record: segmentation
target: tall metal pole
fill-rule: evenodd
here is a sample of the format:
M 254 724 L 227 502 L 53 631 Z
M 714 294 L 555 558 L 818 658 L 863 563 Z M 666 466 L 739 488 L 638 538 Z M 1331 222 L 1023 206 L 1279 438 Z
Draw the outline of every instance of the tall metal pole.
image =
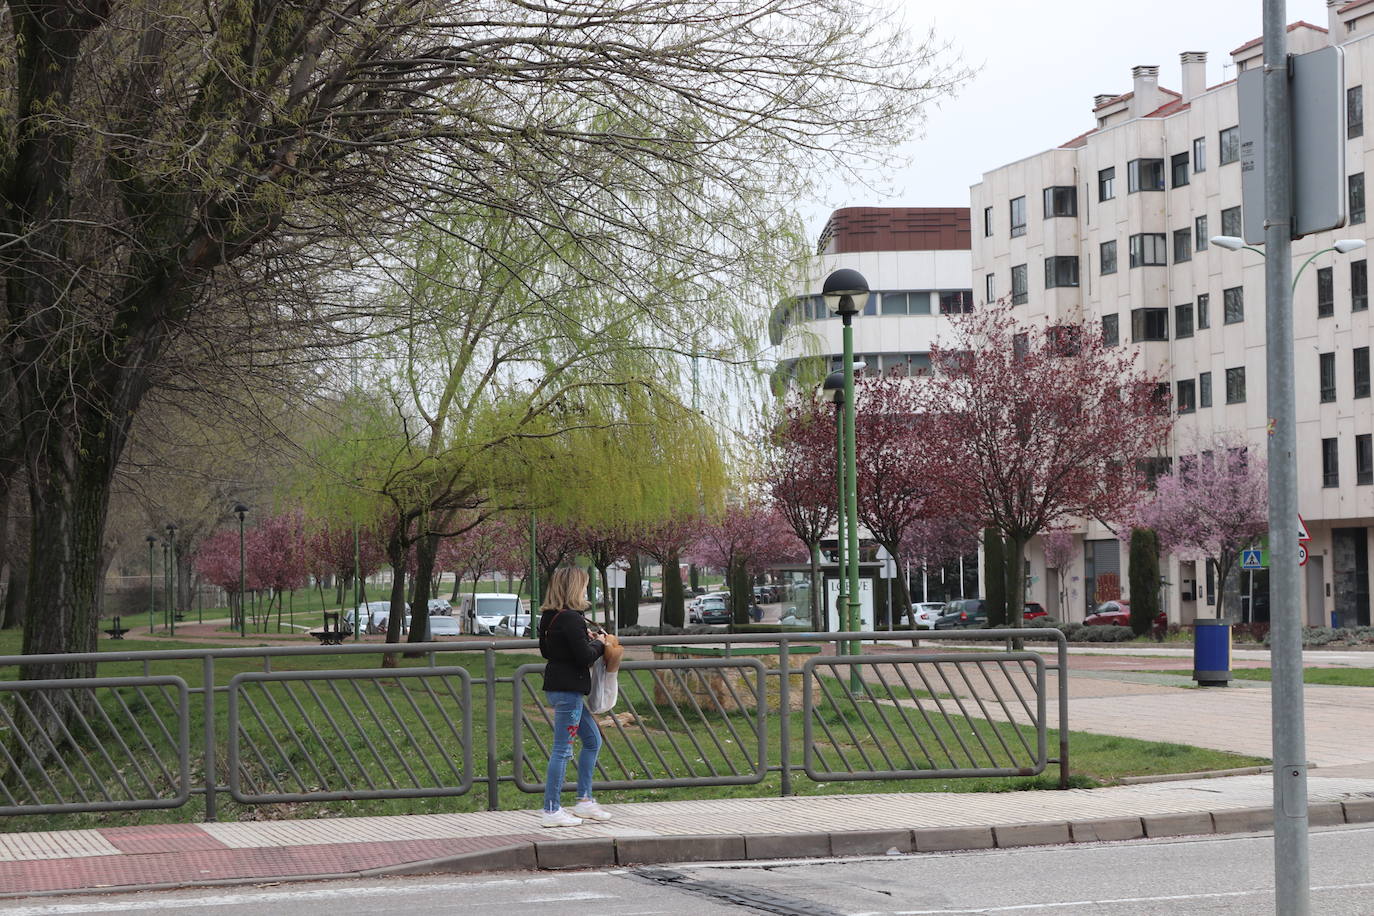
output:
M 354 590 L 353 604 L 354 602 L 353 638 L 355 642 L 359 642 L 362 625 L 362 616 L 363 612 L 360 607 L 361 599 L 360 595 L 361 591 L 362 572 L 360 558 L 360 543 L 358 522 L 355 517 L 353 525 L 354 547 L 354 573 L 353 580 Z
M 851 633 L 861 629 L 860 623 L 858 571 L 860 559 L 857 519 L 857 481 L 855 439 L 855 416 L 856 410 L 854 384 L 853 333 L 852 325 L 855 308 L 853 304 L 842 312 L 843 330 L 845 418 L 846 519 L 849 553 L 848 576 L 849 622 Z M 861 688 L 859 668 L 851 665 L 851 689 Z M 860 647 L 858 641 L 850 641 L 849 654 L 859 654 Z
M 531 510 L 529 535 L 530 549 L 530 590 L 531 598 L 530 613 L 533 620 L 541 601 L 537 551 L 537 520 L 535 512 Z M 660 611 L 660 624 L 662 616 Z
M 174 524 L 168 524 L 166 528 L 169 536 L 169 552 L 170 612 L 170 633 L 175 636 L 176 629 L 175 625 L 179 610 L 178 581 L 178 565 L 176 549 L 175 533 L 178 527 Z
M 241 638 L 246 638 L 246 612 L 245 567 L 244 524 L 245 511 L 241 507 L 238 513 L 239 518 L 240 550 L 239 602 L 240 630 Z
M 837 545 L 837 593 L 835 608 L 838 631 L 843 632 L 847 630 L 847 555 L 845 539 L 845 508 L 847 491 L 845 485 L 844 418 L 844 409 L 843 390 L 837 390 L 834 397 L 836 416 Z
M 1263 82 L 1265 189 L 1267 398 L 1272 430 L 1268 452 L 1269 528 L 1271 551 L 1271 626 L 1273 773 L 1276 911 L 1289 916 L 1308 914 L 1310 877 L 1308 839 L 1307 781 L 1302 686 L 1302 652 L 1297 550 L 1296 426 L 1295 413 L 1291 243 L 1292 185 L 1290 94 L 1286 40 L 1286 3 L 1282 0 L 1263 0 L 1264 71 Z
M 148 584 L 149 601 L 148 610 L 148 622 L 150 635 L 154 632 L 155 597 L 154 576 L 154 545 L 157 539 L 149 534 L 145 539 L 148 545 L 148 575 L 149 579 Z
M 167 540 L 161 542 L 164 562 L 163 577 L 164 607 L 164 627 L 170 630 L 171 622 L 171 592 L 169 546 Z

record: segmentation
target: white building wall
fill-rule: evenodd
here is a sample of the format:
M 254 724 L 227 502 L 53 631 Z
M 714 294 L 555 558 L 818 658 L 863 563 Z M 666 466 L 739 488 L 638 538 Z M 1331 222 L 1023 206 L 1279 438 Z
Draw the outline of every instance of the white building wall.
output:
M 1076 147 L 1046 151 L 992 170 L 971 191 L 974 289 L 980 294 L 986 273 L 995 274 L 999 296 L 1009 293 L 1012 266 L 1027 264 L 1028 292 L 1024 318 L 1052 323 L 1080 317 L 1095 325 L 1107 314 L 1119 315 L 1121 345 L 1134 348 L 1147 368 L 1163 368 L 1176 395 L 1178 382 L 1211 372 L 1213 405 L 1180 415 L 1168 451 L 1176 458 L 1216 431 L 1240 436 L 1261 455 L 1267 441 L 1263 258 L 1250 251 L 1230 252 L 1211 245 L 1180 263 L 1174 253 L 1174 231 L 1187 229 L 1195 249 L 1195 218 L 1206 215 L 1206 236 L 1222 235 L 1221 210 L 1241 205 L 1240 162 L 1220 165 L 1220 132 L 1238 123 L 1236 85 L 1230 81 L 1201 94 L 1187 106 L 1170 105 L 1163 116 L 1135 118 L 1094 131 Z M 1315 598 L 1333 585 L 1333 528 L 1365 528 L 1374 553 L 1374 485 L 1356 483 L 1355 436 L 1374 433 L 1374 399 L 1353 396 L 1353 349 L 1374 345 L 1370 310 L 1352 311 L 1350 262 L 1370 259 L 1368 249 L 1347 255 L 1321 254 L 1301 275 L 1294 302 L 1298 425 L 1299 507 L 1314 538 L 1308 549 L 1324 558 L 1321 587 L 1304 588 L 1309 622 L 1326 621 L 1334 598 L 1315 607 Z M 1374 31 L 1356 32 L 1345 45 L 1347 86 L 1363 86 L 1365 112 L 1374 107 Z M 1366 198 L 1374 186 L 1374 117 L 1366 115 L 1364 136 L 1349 140 L 1347 172 L 1367 174 Z M 1180 559 L 1170 558 L 1166 574 L 1171 620 L 1210 615 L 1205 600 L 1182 602 Z M 1134 341 L 1130 313 L 1140 308 L 1168 308 L 1168 342 Z M 1130 267 L 1130 237 L 1139 233 L 1164 233 L 1168 266 Z M 1138 158 L 1164 159 L 1166 190 L 1128 192 L 1128 162 Z M 1294 243 L 1294 267 L 1340 238 L 1374 239 L 1368 221 Z M 1045 289 L 1044 257 L 1078 255 L 1080 282 L 1077 290 Z M 1045 219 L 1041 199 L 1044 187 L 1071 182 L 1078 190 L 1078 216 Z M 1318 354 L 1336 353 L 1336 401 L 1320 403 Z M 1334 267 L 1334 315 L 1317 317 L 1317 268 Z M 1329 437 L 1338 440 L 1339 486 L 1323 486 L 1321 442 Z M 1234 286 L 1244 290 L 1244 321 L 1227 325 L 1223 316 L 1223 291 Z M 1245 368 L 1246 394 L 1243 404 L 1226 404 L 1226 369 Z M 1009 200 L 1024 195 L 1028 204 L 1026 235 L 1010 237 Z M 1322 32 L 1300 27 L 1289 34 L 1296 50 L 1310 50 L 1326 40 Z M 1045 601 L 1046 576 L 1035 544 L 1030 598 Z M 1189 153 L 1188 184 L 1174 188 L 1170 157 Z M 1117 245 L 1117 273 L 1101 274 L 1101 243 L 1114 239 Z M 1194 331 L 1178 338 L 1176 306 L 1194 305 Z M 1098 200 L 1098 172 L 1115 168 L 1114 198 Z M 1210 328 L 1199 329 L 1196 308 L 1200 295 L 1209 297 Z M 1191 153 L 1195 138 L 1205 139 L 1206 168 L 1197 172 Z M 1088 539 L 1111 536 L 1097 524 L 1082 528 Z M 991 234 L 985 233 L 983 211 L 992 207 Z M 1126 545 L 1122 545 L 1122 583 L 1127 582 Z M 1237 60 L 1255 57 L 1253 47 L 1237 55 Z M 1203 590 L 1203 576 L 1197 564 L 1198 592 Z M 1081 618 L 1081 608 L 1069 611 L 1069 619 Z

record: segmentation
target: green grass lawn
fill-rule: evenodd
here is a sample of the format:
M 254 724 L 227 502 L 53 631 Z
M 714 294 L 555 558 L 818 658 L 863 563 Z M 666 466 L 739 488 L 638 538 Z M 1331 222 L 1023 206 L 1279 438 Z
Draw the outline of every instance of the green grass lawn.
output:
M 1374 687 L 1374 668 L 1321 668 L 1305 667 L 1304 672 L 1304 682 L 1308 684 L 1347 686 Z M 1231 678 L 1239 680 L 1272 681 L 1272 668 L 1237 668 L 1231 670 Z M 1152 671 L 1143 673 L 1190 675 L 1187 671 L 1175 670 L 1173 671 Z
M 395 672 L 381 673 L 377 655 L 323 655 L 273 659 L 272 671 L 315 672 L 344 669 L 378 671 L 381 677 L 363 682 L 265 680 L 246 685 L 241 695 L 241 776 L 250 791 L 283 792 L 362 784 L 453 786 L 462 772 L 461 676 L 420 675 L 428 661 L 398 656 Z M 818 770 L 948 768 L 948 755 L 965 765 L 1006 766 L 1035 745 L 1033 729 L 977 719 L 976 705 L 959 710 L 946 693 L 898 683 L 851 699 L 835 678 L 820 676 L 816 684 L 821 703 L 813 717 Z M 707 693 L 686 691 L 669 700 L 647 669 L 622 674 L 622 699 L 615 712 L 633 712 L 635 719 L 623 726 L 602 727 L 608 739 L 602 757 L 603 779 L 711 777 L 755 778 L 757 750 L 747 680 L 736 703 L 708 701 Z M 1258 764 L 1265 760 L 1180 745 L 1070 732 L 1071 786 L 1088 787 L 1131 776 L 1223 769 Z M 477 811 L 487 809 L 487 787 L 475 782 L 467 793 L 429 798 L 282 802 L 243 806 L 219 795 L 220 820 Z M 1035 776 L 812 781 L 796 769 L 791 790 L 798 795 L 931 791 L 979 792 L 1053 788 L 1059 784 L 1056 765 Z M 498 680 L 494 694 L 499 808 L 533 809 L 539 798 L 514 786 L 515 748 L 513 676 L 521 666 L 543 664 L 534 653 L 502 652 L 493 659 Z M 150 689 L 100 694 L 108 724 L 94 727 L 105 746 L 160 740 L 156 731 L 172 706 L 171 691 Z M 66 829 L 101 825 L 192 821 L 204 818 L 204 800 L 195 795 L 181 808 L 133 813 L 92 813 L 8 818 L 9 830 Z M 751 784 L 598 791 L 605 802 L 779 795 L 781 775 L 771 770 Z M 524 681 L 523 778 L 531 784 L 541 782 L 550 732 L 539 703 L 541 679 L 535 672 Z M 456 654 L 438 664 L 467 670 L 473 680 L 470 695 L 472 774 L 486 773 L 486 723 L 485 658 L 478 654 Z M 93 752 L 88 771 L 74 765 L 45 777 L 94 793 L 94 785 L 120 777 L 132 780 L 131 767 L 120 758 L 104 762 Z M 781 756 L 778 679 L 766 678 L 766 761 L 775 766 Z M 203 697 L 192 693 L 189 708 L 193 786 L 202 782 Z M 176 675 L 194 689 L 201 686 L 204 670 L 200 659 L 159 661 L 152 673 Z M 217 659 L 215 683 L 222 688 L 235 675 L 264 671 L 262 658 Z M 795 768 L 804 761 L 803 713 L 788 712 L 790 760 Z M 226 698 L 219 696 L 216 747 L 221 785 L 227 771 Z M 140 676 L 143 662 L 102 664 L 100 676 Z M 938 699 L 949 714 L 921 719 L 914 713 L 917 699 L 925 708 Z M 0 633 L 0 654 L 17 654 L 18 633 Z M 137 645 L 101 640 L 102 651 L 137 650 Z M 157 648 L 195 648 L 170 639 Z M 1050 732 L 1047 752 L 1056 754 L 1058 736 Z M 800 674 L 790 687 L 800 697 Z

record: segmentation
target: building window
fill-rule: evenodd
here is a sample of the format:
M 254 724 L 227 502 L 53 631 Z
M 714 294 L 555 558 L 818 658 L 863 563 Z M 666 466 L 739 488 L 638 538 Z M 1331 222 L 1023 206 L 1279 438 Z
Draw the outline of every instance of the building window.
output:
M 1114 197 L 1115 170 L 1113 166 L 1099 171 L 1098 176 L 1099 201 L 1103 201 L 1115 198 Z
M 1347 89 L 1347 138 L 1356 138 L 1363 136 L 1363 115 L 1362 86 L 1355 86 Z
M 993 218 L 994 207 L 984 207 L 984 223 L 985 237 L 991 237 L 993 234 Z
M 1136 159 L 1128 162 L 1128 192 L 1164 190 L 1164 159 Z
M 1352 225 L 1363 223 L 1365 219 L 1365 200 L 1364 177 L 1363 172 L 1348 176 L 1348 223 Z
M 1245 367 L 1227 369 L 1225 377 L 1226 393 L 1226 404 L 1232 404 L 1242 403 L 1246 400 Z
M 1077 355 L 1081 349 L 1079 327 L 1075 325 L 1050 326 L 1046 332 L 1046 346 L 1051 355 L 1058 357 L 1069 357 Z
M 865 301 L 862 311 L 862 315 L 870 316 L 878 314 L 878 308 L 879 296 L 877 292 L 870 292 Z
M 1339 487 L 1338 438 L 1322 438 L 1322 484 L 1324 488 Z
M 1015 237 L 1024 235 L 1026 230 L 1026 201 L 1024 196 L 1010 200 L 1010 236 Z
M 1194 307 L 1192 303 L 1175 306 L 1175 339 L 1192 337 L 1194 332 Z
M 985 301 L 989 303 L 996 301 L 996 282 L 994 273 L 988 273 L 985 277 Z
M 1191 232 L 1188 228 L 1173 232 L 1173 246 L 1174 262 L 1179 263 L 1190 261 L 1192 257 Z
M 1351 262 L 1351 312 L 1366 310 L 1368 305 L 1367 261 L 1363 259 Z
M 1130 247 L 1129 256 L 1131 268 L 1143 266 L 1162 266 L 1167 264 L 1166 243 L 1166 237 L 1164 233 L 1142 233 L 1130 237 L 1129 242 Z
M 1114 240 L 1101 243 L 1100 248 L 1100 271 L 1102 275 L 1113 274 L 1117 272 L 1117 242 Z
M 1191 379 L 1177 381 L 1177 410 L 1179 414 L 1190 413 L 1196 409 L 1195 392 L 1195 382 Z
M 1013 339 L 1013 356 L 1014 360 L 1019 361 L 1025 359 L 1029 352 L 1029 338 L 1027 332 L 1015 333 Z
M 1103 346 L 1114 347 L 1119 344 L 1119 315 L 1115 314 L 1103 315 L 1101 319 L 1102 333 Z
M 1208 293 L 1198 294 L 1196 302 L 1197 309 L 1196 316 L 1196 325 L 1199 330 L 1210 328 L 1210 297 Z
M 1077 287 L 1079 283 L 1079 259 L 1075 256 L 1052 256 L 1044 259 L 1045 277 L 1045 288 L 1068 287 Z
M 1320 403 L 1334 402 L 1336 398 L 1336 379 L 1335 356 L 1334 352 L 1319 354 L 1319 375 Z
M 1064 217 L 1072 217 L 1077 215 L 1076 196 L 1076 186 L 1052 186 L 1044 189 L 1043 194 L 1045 218 Z
M 1355 436 L 1356 480 L 1356 485 L 1365 485 L 1374 484 L 1374 435 L 1368 434 L 1361 434 Z
M 1238 160 L 1240 153 L 1240 145 L 1238 127 L 1230 127 L 1219 132 L 1219 161 L 1221 165 L 1229 164 Z
M 1210 408 L 1212 405 L 1212 374 L 1209 372 L 1204 372 L 1199 374 L 1198 383 L 1199 406 L 1205 408 Z
M 1194 139 L 1192 146 L 1192 163 L 1194 172 L 1201 172 L 1206 170 L 1206 141 L 1204 136 Z
M 1194 249 L 1198 252 L 1202 252 L 1208 248 L 1207 222 L 1207 216 L 1200 216 L 1195 218 L 1194 233 Z
M 1026 304 L 1028 296 L 1028 282 L 1027 265 L 1014 265 L 1011 269 L 1011 281 L 1010 286 L 1013 305 Z
M 1189 155 L 1186 151 L 1172 156 L 1170 161 L 1171 171 L 1171 185 L 1175 188 L 1189 185 Z
M 1317 270 L 1317 317 L 1331 317 L 1334 313 L 1334 283 L 1332 267 L 1324 267 Z
M 1243 322 L 1244 318 L 1244 308 L 1243 287 L 1234 287 L 1223 290 L 1223 316 L 1224 324 L 1233 324 Z
M 1168 341 L 1168 308 L 1139 308 L 1132 311 L 1132 342 L 1153 341 Z
M 972 313 L 973 309 L 973 298 L 971 290 L 939 291 L 939 306 L 941 315 L 960 314 Z
M 1238 206 L 1222 210 L 1221 217 L 1221 234 L 1225 236 L 1242 237 L 1242 227 L 1241 208 Z
M 927 315 L 931 313 L 929 292 L 898 292 L 886 292 L 882 293 L 881 313 L 885 315 Z
M 1353 397 L 1358 398 L 1369 398 L 1371 393 L 1371 379 L 1370 348 L 1366 347 L 1353 348 Z

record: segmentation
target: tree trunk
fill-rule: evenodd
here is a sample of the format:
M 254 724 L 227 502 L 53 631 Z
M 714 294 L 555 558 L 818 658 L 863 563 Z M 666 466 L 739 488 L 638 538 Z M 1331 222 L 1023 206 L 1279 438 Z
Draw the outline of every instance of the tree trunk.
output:
M 1026 539 L 1020 536 L 1009 536 L 1006 541 L 1006 551 L 1004 555 L 1004 565 L 1006 578 L 1005 595 L 1007 625 L 1018 629 L 1024 625 L 1025 596 L 1024 577 L 1024 551 Z
M 993 527 L 984 528 L 983 539 L 984 565 L 984 598 L 989 626 L 996 627 L 1005 625 L 1007 618 L 1007 609 L 1005 544 L 999 531 Z
M 732 624 L 750 624 L 750 607 L 752 603 L 751 581 L 743 561 L 735 558 L 727 568 L 727 583 L 731 593 L 730 603 Z
M 414 596 L 412 600 L 411 623 L 408 641 L 413 643 L 426 641 L 429 607 L 431 579 L 439 545 L 439 535 L 432 533 L 427 533 L 416 542 L 417 567 L 414 584 Z
M 661 625 L 679 627 L 684 626 L 684 592 L 679 567 L 678 553 L 674 552 L 666 557 L 662 565 L 663 591 L 660 618 Z
M 49 441 L 40 445 L 40 455 L 31 455 L 30 504 L 43 510 L 31 514 L 30 570 L 22 652 L 27 655 L 94 652 L 97 648 L 99 575 L 104 566 L 103 535 L 108 507 L 110 472 L 113 462 L 112 445 L 101 448 L 96 436 L 82 436 L 75 429 L 63 434 L 48 430 Z M 53 663 L 23 667 L 25 679 L 93 676 L 94 664 Z
M 393 532 L 388 542 L 387 552 L 388 560 L 393 572 L 393 580 L 390 598 L 390 607 L 385 639 L 388 644 L 400 643 L 405 609 L 406 564 L 408 547 L 399 532 Z M 382 667 L 397 667 L 397 655 L 389 653 L 383 656 Z
M 608 585 L 608 565 L 597 564 L 596 569 L 600 580 L 602 593 L 603 625 L 613 633 L 618 629 L 613 616 L 613 608 L 610 591 Z
M 642 588 L 642 576 L 639 555 L 631 554 L 628 558 L 628 568 L 625 578 L 625 586 L 620 593 L 617 612 L 617 627 L 637 626 L 639 618 L 639 605 Z
M 898 551 L 900 545 L 895 543 L 886 543 L 882 545 L 890 555 L 897 574 L 893 577 L 892 600 L 887 609 L 892 628 L 899 626 L 901 617 L 906 616 L 908 628 L 913 627 L 914 623 L 911 612 L 911 600 L 908 584 L 905 577 L 901 573 L 902 566 Z M 898 612 L 894 615 L 894 609 Z

